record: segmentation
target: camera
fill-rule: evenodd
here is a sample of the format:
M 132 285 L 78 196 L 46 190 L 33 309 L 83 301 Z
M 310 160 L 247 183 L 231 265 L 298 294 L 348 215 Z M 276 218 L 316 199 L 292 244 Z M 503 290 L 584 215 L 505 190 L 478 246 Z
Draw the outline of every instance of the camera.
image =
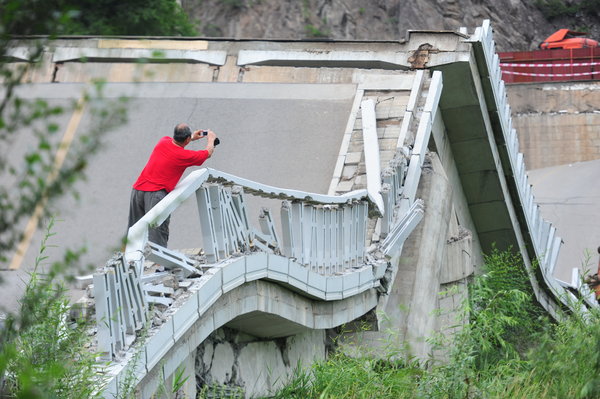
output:
M 214 143 L 215 146 L 217 146 L 220 142 L 219 138 L 215 138 Z M 208 132 L 208 130 L 202 130 L 201 132 L 203 136 L 207 136 Z

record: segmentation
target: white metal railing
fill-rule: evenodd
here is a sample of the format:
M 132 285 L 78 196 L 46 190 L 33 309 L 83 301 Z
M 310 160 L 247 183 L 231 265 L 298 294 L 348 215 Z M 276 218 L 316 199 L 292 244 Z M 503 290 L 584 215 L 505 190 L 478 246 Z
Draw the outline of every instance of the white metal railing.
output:
M 210 264 L 229 257 L 233 252 L 242 252 L 255 245 L 263 250 L 279 252 L 283 250 L 306 266 L 319 267 L 323 262 L 320 256 L 322 240 L 316 240 L 326 233 L 320 229 L 327 229 L 333 245 L 337 244 L 342 234 L 352 235 L 365 228 L 369 199 L 367 190 L 360 190 L 337 196 L 333 196 L 278 188 L 258 183 L 229 174 L 211 169 L 201 169 L 190 174 L 170 193 L 129 230 L 128 239 L 125 255 L 127 262 L 140 262 L 146 244 L 148 228 L 162 223 L 178 205 L 195 193 L 198 205 L 205 252 Z M 246 193 L 262 197 L 285 200 L 282 211 L 284 223 L 282 227 L 283 235 L 281 240 L 277 236 L 268 210 L 264 210 L 259 220 L 261 230 L 254 229 L 249 222 L 244 197 Z M 333 262 L 347 265 L 356 264 L 362 253 L 354 248 L 336 248 L 335 252 L 343 260 Z

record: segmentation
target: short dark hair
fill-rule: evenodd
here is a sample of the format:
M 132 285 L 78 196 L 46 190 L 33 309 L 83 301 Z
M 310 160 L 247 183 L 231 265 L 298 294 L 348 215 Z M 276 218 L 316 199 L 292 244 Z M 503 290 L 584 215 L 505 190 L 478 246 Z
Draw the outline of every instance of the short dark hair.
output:
M 192 135 L 192 130 L 187 124 L 181 123 L 175 126 L 173 137 L 174 140 L 179 143 L 183 143 L 186 139 Z

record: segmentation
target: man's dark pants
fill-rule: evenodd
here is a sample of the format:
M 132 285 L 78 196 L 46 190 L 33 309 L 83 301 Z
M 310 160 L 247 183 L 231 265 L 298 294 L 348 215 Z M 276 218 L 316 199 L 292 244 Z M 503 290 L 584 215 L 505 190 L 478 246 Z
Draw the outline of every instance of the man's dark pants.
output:
M 155 205 L 167 195 L 166 190 L 154 191 L 140 191 L 132 188 L 130 203 L 129 222 L 128 228 L 130 227 L 140 219 Z M 148 240 L 166 248 L 169 235 L 169 229 L 170 215 L 161 225 L 155 228 L 150 228 L 149 233 Z

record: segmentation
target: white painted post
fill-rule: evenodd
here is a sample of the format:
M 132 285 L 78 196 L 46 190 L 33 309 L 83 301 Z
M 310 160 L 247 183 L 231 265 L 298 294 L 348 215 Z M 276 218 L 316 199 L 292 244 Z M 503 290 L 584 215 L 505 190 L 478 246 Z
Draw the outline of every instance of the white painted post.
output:
M 102 360 L 107 361 L 111 361 L 115 351 L 112 337 L 110 324 L 113 322 L 110 313 L 111 306 L 110 302 L 111 298 L 109 294 L 108 281 L 108 277 L 106 273 L 93 274 L 96 320 L 97 328 L 97 332 L 96 336 L 97 340 L 97 350 Z
M 384 209 L 383 200 L 381 196 L 381 175 L 379 150 L 376 126 L 376 122 L 375 105 L 372 99 L 362 101 L 361 106 L 363 141 L 367 181 L 367 190 L 369 198 L 375 203 L 380 214 L 383 215 Z
M 324 252 L 323 256 L 324 258 L 324 266 L 325 274 L 329 275 L 332 274 L 331 265 L 332 267 L 332 261 L 331 257 L 332 253 L 332 238 L 331 231 L 332 225 L 331 221 L 332 213 L 332 209 L 328 206 L 323 208 L 323 221 L 324 225 L 323 228 L 324 239 L 323 237 Z
M 315 264 L 319 273 L 324 274 L 326 273 L 325 268 L 325 220 L 323 206 L 315 207 L 315 237 L 316 241 L 315 250 L 316 255 Z
M 296 201 L 291 203 L 292 223 L 292 227 L 293 237 L 292 242 L 294 246 L 294 256 L 300 264 L 305 264 L 304 251 L 304 227 L 302 222 L 304 218 L 303 214 L 304 208 L 302 202 Z
M 205 254 L 209 263 L 215 263 L 219 260 L 218 255 L 216 238 L 214 230 L 214 223 L 212 215 L 212 209 L 209 196 L 208 191 L 204 186 L 196 192 L 197 202 L 200 220 L 200 226 L 202 234 Z
M 225 240 L 225 235 L 223 223 L 223 218 L 221 208 L 221 204 L 219 192 L 222 188 L 216 184 L 212 184 L 208 186 L 208 194 L 210 198 L 210 202 L 214 227 L 215 240 L 217 244 L 217 251 L 220 259 L 225 259 L 229 255 L 227 246 Z
M 237 185 L 232 187 L 231 196 L 236 223 L 238 227 L 238 232 L 241 245 L 247 249 L 249 246 L 252 239 L 250 226 L 245 204 L 243 187 Z
M 292 217 L 291 213 L 290 204 L 288 201 L 283 201 L 281 208 L 281 216 L 282 238 L 282 242 L 281 251 L 283 255 L 290 258 L 295 257 L 294 252 L 294 248 L 292 226 Z
M 312 263 L 311 252 L 311 248 L 313 244 L 312 234 L 313 232 L 313 218 L 314 210 L 312 205 L 302 204 L 303 212 L 303 216 L 301 221 L 303 238 L 302 242 L 303 246 L 302 250 L 303 252 L 303 262 L 305 266 L 309 267 Z

